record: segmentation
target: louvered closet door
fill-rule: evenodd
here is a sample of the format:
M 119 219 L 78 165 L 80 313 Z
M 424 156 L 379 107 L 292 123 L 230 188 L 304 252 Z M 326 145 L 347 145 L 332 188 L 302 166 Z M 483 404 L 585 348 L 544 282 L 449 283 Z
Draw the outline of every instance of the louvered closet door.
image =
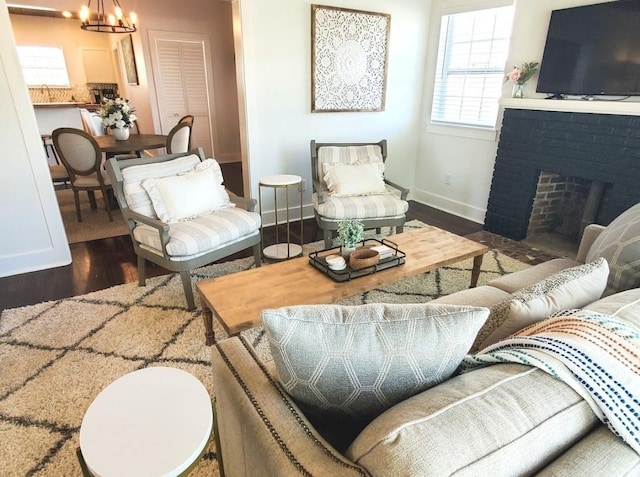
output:
M 194 125 L 192 131 L 191 141 L 192 147 L 203 147 L 208 157 L 215 157 L 213 153 L 214 149 L 215 139 L 213 132 L 213 100 L 210 87 L 210 76 L 206 58 L 206 46 L 204 41 L 197 41 L 161 38 L 155 38 L 155 53 L 156 65 L 154 73 L 162 133 L 167 134 L 177 123 L 180 118 L 188 114 L 194 115 Z

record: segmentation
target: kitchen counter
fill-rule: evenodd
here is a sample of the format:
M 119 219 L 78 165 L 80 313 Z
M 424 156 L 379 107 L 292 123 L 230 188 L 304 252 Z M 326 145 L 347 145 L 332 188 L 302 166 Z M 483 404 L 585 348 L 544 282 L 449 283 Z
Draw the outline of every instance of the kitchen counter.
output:
M 81 107 L 89 109 L 99 109 L 101 105 L 95 104 L 88 104 L 84 102 L 48 102 L 46 103 L 33 103 L 34 108 L 67 108 L 72 107 L 76 108 Z
M 46 134 L 50 134 L 55 129 L 63 127 L 69 127 L 83 130 L 83 126 L 79 109 L 87 104 L 83 102 L 59 102 L 57 103 L 33 103 L 35 113 L 39 131 L 41 135 Z

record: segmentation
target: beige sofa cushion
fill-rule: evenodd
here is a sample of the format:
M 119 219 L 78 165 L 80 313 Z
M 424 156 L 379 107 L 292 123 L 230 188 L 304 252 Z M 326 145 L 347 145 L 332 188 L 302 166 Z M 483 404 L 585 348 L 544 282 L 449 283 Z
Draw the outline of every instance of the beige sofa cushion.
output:
M 584 309 L 608 315 L 617 317 L 640 330 L 640 288 L 637 288 L 618 293 L 603 298 L 585 306 Z
M 487 284 L 500 289 L 508 293 L 513 293 L 521 289 L 546 278 L 551 275 L 566 269 L 580 265 L 582 263 L 567 259 L 560 258 L 544 262 L 527 269 L 513 273 L 507 274 L 498 278 L 489 281 Z
M 600 424 L 585 437 L 538 474 L 537 477 L 564 477 L 587 476 L 640 476 L 640 456 L 619 438 L 614 435 L 604 424 Z
M 372 475 L 415 476 L 448 475 L 465 476 L 498 475 L 530 475 L 543 468 L 587 433 L 598 420 L 585 401 L 568 386 L 539 369 L 517 364 L 497 364 L 457 376 L 395 406 L 369 424 L 347 450 L 346 456 L 367 469 Z

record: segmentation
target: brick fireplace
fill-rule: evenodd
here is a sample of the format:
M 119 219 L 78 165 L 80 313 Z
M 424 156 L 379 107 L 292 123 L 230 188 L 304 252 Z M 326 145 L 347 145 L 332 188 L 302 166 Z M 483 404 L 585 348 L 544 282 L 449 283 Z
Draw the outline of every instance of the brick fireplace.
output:
M 540 207 L 533 208 L 540 180 L 545 185 L 563 183 L 562 190 L 547 190 L 555 198 L 562 196 L 573 196 L 573 207 L 582 202 L 583 209 L 579 213 L 563 211 L 564 215 L 571 214 L 580 221 L 596 222 L 605 225 L 629 207 L 640 201 L 640 116 L 548 111 L 509 108 L 505 110 L 493 175 L 484 228 L 489 231 L 517 240 L 526 238 L 533 212 L 540 212 Z M 534 213 L 533 226 L 539 225 L 540 219 Z

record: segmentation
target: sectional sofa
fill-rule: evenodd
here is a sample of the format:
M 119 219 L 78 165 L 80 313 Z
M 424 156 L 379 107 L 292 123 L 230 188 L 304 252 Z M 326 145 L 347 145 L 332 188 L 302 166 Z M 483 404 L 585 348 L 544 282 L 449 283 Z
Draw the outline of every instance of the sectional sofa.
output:
M 607 248 L 607 241 L 619 243 L 638 232 L 619 225 L 637 219 L 640 213 L 638 206 L 606 227 L 593 225 L 586 228 L 576 260 L 556 259 L 491 281 L 487 285 L 463 291 L 429 302 L 430 310 L 464 312 L 474 321 L 484 309 L 480 325 L 461 335 L 463 351 L 477 354 L 463 358 L 447 347 L 448 359 L 462 363 L 449 377 L 393 404 L 354 434 L 349 418 L 328 423 L 309 412 L 304 392 L 298 395 L 287 372 L 293 358 L 280 352 L 281 339 L 273 320 L 287 321 L 285 334 L 296 328 L 289 323 L 303 313 L 329 314 L 337 312 L 316 309 L 268 312 L 264 315 L 267 331 L 272 341 L 273 360 L 262 363 L 246 340 L 238 336 L 219 342 L 212 350 L 217 428 L 218 457 L 224 476 L 277 476 L 300 475 L 327 476 L 425 476 L 542 475 L 547 476 L 640 475 L 638 393 L 640 353 L 640 287 L 617 292 L 614 287 L 629 279 L 629 265 L 620 263 L 621 247 Z M 628 368 L 624 382 L 618 367 L 612 374 L 616 396 L 632 415 L 625 425 L 637 428 L 623 430 L 624 442 L 609 419 L 597 406 L 594 399 L 573 382 L 580 373 L 561 371 L 559 361 L 542 359 L 536 354 L 540 337 L 550 335 L 553 346 L 568 326 L 571 340 L 576 320 L 589 321 L 586 342 L 590 347 L 600 322 L 624 337 L 608 351 L 625 349 Z M 323 352 L 319 336 L 315 350 L 305 350 L 312 355 Z M 582 351 L 581 359 L 595 359 L 591 351 Z M 508 336 L 523 327 L 522 336 Z M 439 346 L 430 340 L 425 346 Z M 608 257 L 599 260 L 594 254 Z

